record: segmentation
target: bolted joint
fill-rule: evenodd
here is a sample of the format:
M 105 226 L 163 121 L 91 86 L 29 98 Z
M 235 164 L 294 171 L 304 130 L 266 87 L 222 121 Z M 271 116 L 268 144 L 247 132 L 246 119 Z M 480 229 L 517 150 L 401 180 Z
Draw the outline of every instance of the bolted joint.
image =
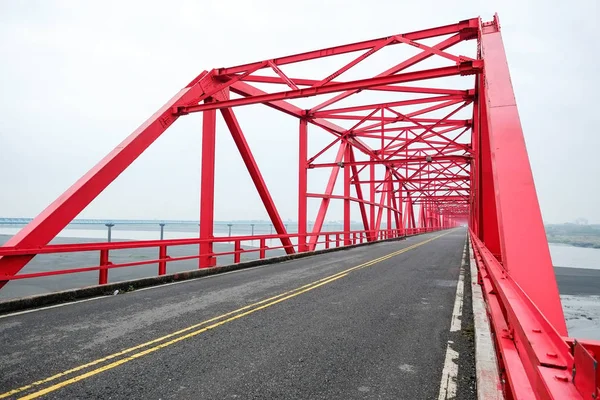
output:
M 341 161 L 337 163 L 337 166 L 341 168 L 344 168 L 344 163 L 345 162 Z
M 473 75 L 474 74 L 481 72 L 483 69 L 483 61 L 481 60 L 467 60 L 469 61 L 465 61 L 458 64 L 459 71 L 461 76 Z
M 174 115 L 179 115 L 179 116 L 188 114 L 187 107 L 185 106 L 173 106 L 171 110 L 171 113 Z
M 461 40 L 470 40 L 478 38 L 479 28 L 479 18 L 472 18 L 474 19 L 464 20 L 459 22 Z

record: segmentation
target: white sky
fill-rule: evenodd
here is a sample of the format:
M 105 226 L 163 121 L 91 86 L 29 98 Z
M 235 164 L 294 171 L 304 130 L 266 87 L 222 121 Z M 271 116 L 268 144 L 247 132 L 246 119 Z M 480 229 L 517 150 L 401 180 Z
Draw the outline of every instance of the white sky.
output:
M 594 94 L 600 90 L 597 69 L 599 36 L 594 27 L 600 16 L 596 0 L 569 2 L 549 1 L 347 1 L 179 1 L 175 2 L 123 1 L 31 1 L 0 1 L 0 179 L 3 189 L 0 198 L 0 217 L 34 217 L 98 161 L 200 71 L 447 24 L 481 15 L 487 21 L 498 11 L 513 82 L 545 222 L 562 222 L 585 216 L 592 222 L 600 222 L 598 203 L 600 184 L 600 165 L 597 154 L 600 148 L 598 101 Z M 201 115 L 183 117 L 79 216 L 89 218 L 127 218 L 198 219 Z M 236 111 L 283 219 L 296 219 L 297 120 L 253 107 Z M 233 144 L 220 122 L 217 143 L 216 219 L 258 219 L 267 217 Z M 309 174 L 309 190 L 322 191 L 327 180 L 313 170 Z M 327 219 L 340 218 L 340 206 L 333 205 Z M 309 219 L 314 218 L 317 202 L 311 201 Z

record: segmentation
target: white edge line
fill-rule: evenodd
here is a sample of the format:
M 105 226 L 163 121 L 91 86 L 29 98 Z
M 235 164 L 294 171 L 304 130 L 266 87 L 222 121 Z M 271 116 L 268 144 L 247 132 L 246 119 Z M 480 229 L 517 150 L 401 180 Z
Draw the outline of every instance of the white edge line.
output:
M 450 332 L 461 331 L 462 313 L 464 293 L 464 267 L 466 264 L 467 253 L 465 247 L 465 251 L 463 254 L 463 258 L 461 264 L 459 277 L 457 285 L 455 301 L 452 315 L 452 319 L 451 323 Z
M 454 399 L 456 398 L 457 386 L 456 380 L 458 372 L 458 365 L 457 361 L 459 357 L 459 353 L 451 348 L 450 344 L 448 342 L 447 346 L 444 365 L 442 373 L 442 377 L 440 385 L 440 389 L 438 397 L 438 400 Z
M 438 400 L 455 399 L 457 390 L 458 361 L 459 353 L 450 346 L 451 341 L 448 341 L 445 355 L 445 359 L 440 384 L 440 388 L 438 396 Z M 465 243 L 457 286 L 451 324 L 449 332 L 453 332 L 461 330 L 461 321 L 464 291 L 464 268 L 467 258 L 467 243 Z
M 12 313 L 3 315 L 0 315 L 0 319 L 15 316 L 31 313 L 44 310 L 62 307 L 74 304 L 91 301 L 101 299 L 110 296 L 98 296 L 96 297 L 79 300 L 64 303 L 48 306 L 27 310 Z
M 476 263 L 471 250 L 469 260 L 470 264 L 472 299 L 475 341 L 475 355 L 477 400 L 500 400 L 504 398 L 501 388 L 499 377 L 499 373 L 495 347 L 492 340 L 489 320 L 487 314 L 487 309 L 483 297 L 482 289 L 477 281 L 478 273 Z M 468 239 L 469 249 L 473 248 L 470 239 Z

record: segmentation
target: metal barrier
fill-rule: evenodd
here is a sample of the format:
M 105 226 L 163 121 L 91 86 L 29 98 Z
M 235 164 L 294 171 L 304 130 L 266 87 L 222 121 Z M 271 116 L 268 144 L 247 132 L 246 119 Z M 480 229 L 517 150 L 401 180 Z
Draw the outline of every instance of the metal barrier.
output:
M 94 271 L 98 271 L 98 285 L 107 284 L 109 280 L 109 270 L 113 269 L 158 264 L 158 275 L 167 275 L 167 264 L 171 262 L 198 259 L 201 268 L 213 266 L 215 258 L 219 256 L 233 255 L 234 263 L 239 263 L 243 253 L 258 253 L 258 259 L 265 259 L 267 250 L 284 250 L 289 254 L 308 251 L 307 242 L 309 238 L 316 237 L 316 244 L 321 245 L 326 249 L 339 247 L 424 233 L 438 230 L 434 228 L 409 228 L 371 231 L 363 230 L 346 232 L 342 231 L 323 232 L 318 234 L 293 234 L 279 235 L 275 234 L 243 236 L 217 237 L 210 239 L 184 239 L 127 241 L 92 243 L 52 244 L 37 248 L 22 248 L 14 246 L 0 247 L 0 256 L 14 257 L 47 254 L 88 252 L 95 251 L 99 252 L 99 264 L 93 266 L 0 276 L 0 282 L 49 276 L 70 274 Z M 233 249 L 229 251 L 202 253 L 187 256 L 173 257 L 168 255 L 168 249 L 176 246 L 199 245 L 207 243 L 211 244 L 218 243 L 233 243 Z M 157 248 L 158 258 L 124 263 L 114 263 L 110 261 L 110 252 L 116 250 L 139 249 L 152 248 Z M 277 239 L 283 242 L 287 239 L 298 239 L 298 243 L 291 245 L 267 246 L 267 240 Z M 242 243 L 258 241 L 259 247 L 243 248 Z M 202 264 L 203 259 L 208 262 Z
M 478 283 L 482 286 L 490 319 L 501 371 L 501 378 L 507 398 L 522 399 L 597 399 L 600 392 L 600 371 L 597 365 L 600 358 L 600 341 L 581 341 L 562 337 L 533 302 L 507 272 L 499 262 L 471 230 L 471 241 L 478 270 Z

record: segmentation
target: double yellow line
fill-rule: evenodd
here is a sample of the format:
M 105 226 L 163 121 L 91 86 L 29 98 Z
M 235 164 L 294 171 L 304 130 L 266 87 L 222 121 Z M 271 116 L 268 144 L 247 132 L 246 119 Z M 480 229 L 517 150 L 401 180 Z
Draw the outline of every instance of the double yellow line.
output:
M 72 384 L 152 353 L 174 344 L 193 337 L 220 326 L 272 306 L 333 282 L 346 276 L 351 272 L 371 266 L 423 245 L 449 233 L 448 232 L 429 239 L 337 273 L 283 293 L 237 309 L 163 336 L 76 367 L 1 394 L 0 399 L 6 398 L 87 369 L 111 360 L 117 360 L 99 367 L 80 374 L 24 396 L 19 399 L 34 399 L 55 391 Z

